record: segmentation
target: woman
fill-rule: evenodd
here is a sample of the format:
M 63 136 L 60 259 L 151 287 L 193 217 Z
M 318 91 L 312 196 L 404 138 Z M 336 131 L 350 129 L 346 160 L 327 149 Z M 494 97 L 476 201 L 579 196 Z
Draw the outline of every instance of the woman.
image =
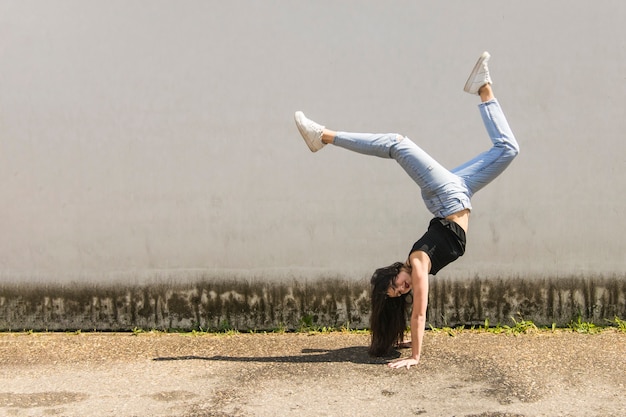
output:
M 372 288 L 371 297 L 372 307 L 370 321 L 372 340 L 369 352 L 375 356 L 385 355 L 394 344 L 402 342 L 406 325 L 405 317 L 411 309 L 410 319 L 412 355 L 408 358 L 402 358 L 388 364 L 391 368 L 410 367 L 419 363 L 426 320 L 428 297 L 428 278 L 464 254 L 471 204 L 471 197 L 505 170 L 519 152 L 518 145 L 497 100 L 493 94 L 488 67 L 489 53 L 485 51 L 479 58 L 464 87 L 465 92 L 480 95 L 481 103 L 479 109 L 489 136 L 493 144 L 492 148 L 451 171 L 443 167 L 408 138 L 397 134 L 370 134 L 339 132 L 330 130 L 306 118 L 302 112 L 296 112 L 295 117 L 297 127 L 311 151 L 316 152 L 327 144 L 332 144 L 352 151 L 375 156 L 395 159 L 419 186 L 426 206 L 435 217 L 431 220 L 427 231 L 411 248 L 407 261 L 376 270 L 371 280 Z M 412 310 L 410 304 L 407 299 L 412 294 Z

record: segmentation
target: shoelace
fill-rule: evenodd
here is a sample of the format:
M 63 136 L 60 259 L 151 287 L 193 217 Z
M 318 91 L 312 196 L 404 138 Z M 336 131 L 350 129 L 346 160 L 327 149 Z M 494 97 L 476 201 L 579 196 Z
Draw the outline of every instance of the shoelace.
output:
M 321 134 L 321 130 L 319 125 L 311 120 L 307 119 L 307 124 L 309 128 L 319 134 Z
M 490 77 L 488 67 L 486 63 L 483 63 L 483 69 L 485 77 L 485 80 L 490 79 Z

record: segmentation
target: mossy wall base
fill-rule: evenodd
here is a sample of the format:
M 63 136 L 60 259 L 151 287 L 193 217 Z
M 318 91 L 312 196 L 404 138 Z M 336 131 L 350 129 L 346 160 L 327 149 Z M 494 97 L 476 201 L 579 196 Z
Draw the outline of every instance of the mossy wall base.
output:
M 0 330 L 66 331 L 70 330 L 97 331 L 129 331 L 134 329 L 179 330 L 265 330 L 311 328 L 340 328 L 361 329 L 369 327 L 369 282 L 339 279 L 298 280 L 275 282 L 271 280 L 231 280 L 199 279 L 195 282 L 134 285 L 65 285 L 7 284 L 0 286 Z M 605 324 L 616 317 L 626 318 L 626 280 L 621 276 L 596 278 L 560 278 L 530 279 L 510 278 L 457 280 L 431 277 L 428 323 L 435 327 L 467 325 L 484 325 L 486 319 L 492 325 L 512 323 L 512 318 L 532 321 L 539 326 L 564 326 L 578 318 L 596 324 Z

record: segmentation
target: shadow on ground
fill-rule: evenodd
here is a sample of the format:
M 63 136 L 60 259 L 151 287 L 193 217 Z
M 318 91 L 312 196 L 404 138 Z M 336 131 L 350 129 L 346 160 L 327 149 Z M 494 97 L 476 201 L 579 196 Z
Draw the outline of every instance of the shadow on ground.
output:
M 278 356 L 233 356 L 217 355 L 209 357 L 205 356 L 190 355 L 163 357 L 156 357 L 152 361 L 178 361 L 193 360 L 214 361 L 237 362 L 276 363 L 347 363 L 379 365 L 385 363 L 390 359 L 396 358 L 400 356 L 400 352 L 395 350 L 388 356 L 384 358 L 375 358 L 368 355 L 367 347 L 361 346 L 355 346 L 337 349 L 302 349 L 301 355 Z

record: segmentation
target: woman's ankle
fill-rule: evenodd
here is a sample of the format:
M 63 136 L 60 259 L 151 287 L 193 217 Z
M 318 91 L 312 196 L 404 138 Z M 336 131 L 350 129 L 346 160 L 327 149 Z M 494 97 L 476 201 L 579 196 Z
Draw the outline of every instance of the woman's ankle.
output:
M 322 133 L 322 135 L 321 139 L 323 143 L 328 144 L 332 144 L 336 135 L 336 132 L 328 129 L 324 129 Z
M 490 84 L 485 84 L 479 89 L 478 93 L 482 102 L 486 102 L 494 99 L 495 98 Z

